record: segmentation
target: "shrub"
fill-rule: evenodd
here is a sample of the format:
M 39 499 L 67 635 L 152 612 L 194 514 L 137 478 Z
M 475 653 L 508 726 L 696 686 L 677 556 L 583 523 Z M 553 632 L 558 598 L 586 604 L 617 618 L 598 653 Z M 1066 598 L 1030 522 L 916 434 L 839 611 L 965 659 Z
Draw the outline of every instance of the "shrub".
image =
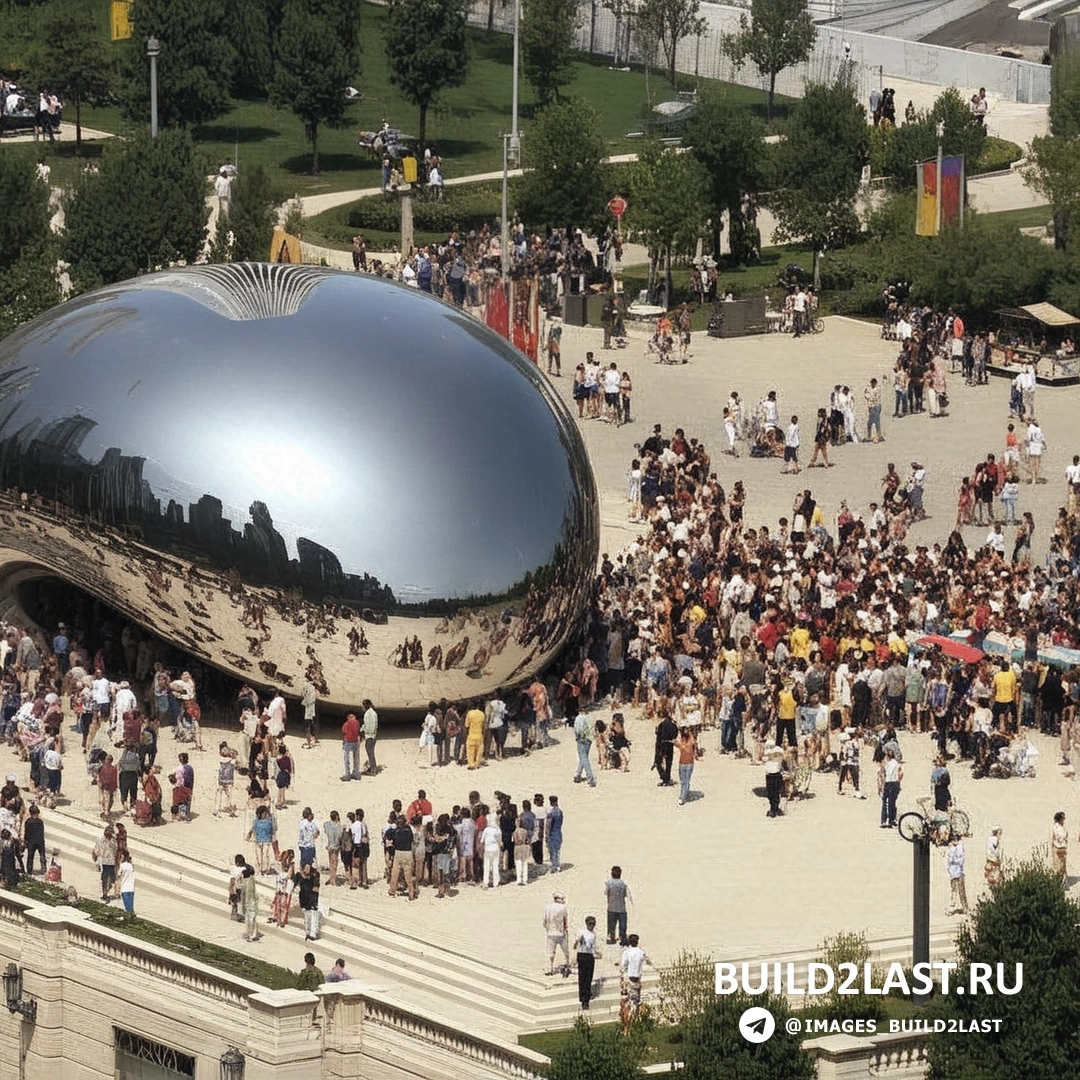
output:
M 1004 170 L 1009 168 L 1015 162 L 1021 159 L 1023 155 L 1023 149 L 1017 144 L 1007 140 L 992 136 L 987 136 L 974 171 L 981 173 Z
M 686 1021 L 702 1014 L 715 996 L 715 964 L 712 957 L 690 949 L 682 949 L 671 963 L 659 971 L 659 1000 L 658 1009 L 662 1022 L 672 1025 L 681 1025 Z
M 882 1019 L 886 1016 L 882 995 L 870 995 L 860 991 L 854 994 L 838 994 L 839 981 L 828 994 L 811 999 L 813 1011 L 819 1011 L 826 1016 L 839 1019 L 852 1018 Z M 839 969 L 841 964 L 854 964 L 860 973 L 854 985 L 861 986 L 863 981 L 862 974 L 865 965 L 869 963 L 871 954 L 865 931 L 851 932 L 842 931 L 824 940 L 819 960 L 839 975 Z

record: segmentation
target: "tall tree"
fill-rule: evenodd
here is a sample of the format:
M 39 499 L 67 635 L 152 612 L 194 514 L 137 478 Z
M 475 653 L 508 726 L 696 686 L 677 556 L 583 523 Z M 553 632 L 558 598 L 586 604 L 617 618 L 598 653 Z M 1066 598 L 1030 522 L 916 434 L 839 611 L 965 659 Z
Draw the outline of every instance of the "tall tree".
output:
M 1003 971 L 1006 985 L 1015 985 L 1017 964 L 1023 967 L 1023 988 L 1012 995 L 973 993 L 940 995 L 932 1008 L 935 1018 L 958 1019 L 965 1025 L 960 1030 L 975 1030 L 973 1022 L 997 1018 L 1005 1022 L 975 1038 L 942 1033 L 930 1043 L 928 1080 L 973 1080 L 977 1078 L 1024 1077 L 1028 1080 L 1052 1080 L 1074 1074 L 1080 1054 L 1080 1028 L 1076 1023 L 1076 1002 L 1080 996 L 1080 904 L 1068 896 L 1059 876 L 1041 860 L 1032 859 L 1006 871 L 1004 880 L 979 902 L 973 916 L 960 930 L 957 940 L 958 967 L 951 982 L 970 987 L 969 973 L 975 962 L 994 972 Z
M 320 126 L 341 127 L 346 125 L 346 89 L 358 69 L 359 6 L 352 0 L 286 0 L 276 50 L 275 76 L 270 89 L 270 100 L 277 106 L 289 108 L 303 122 L 306 136 L 312 147 L 312 175 L 319 174 L 318 137 Z
M 665 276 L 666 292 L 669 304 L 672 296 L 672 257 L 691 254 L 708 216 L 705 170 L 694 156 L 674 147 L 666 147 L 657 139 L 651 139 L 641 147 L 636 160 L 630 167 L 630 188 L 627 224 L 631 234 L 648 248 L 650 263 L 650 278 L 655 281 L 662 270 Z
M 42 23 L 40 40 L 31 59 L 34 81 L 39 85 L 48 87 L 75 109 L 76 155 L 81 154 L 81 109 L 84 104 L 103 105 L 109 98 L 111 86 L 112 59 L 98 33 L 98 22 L 92 11 L 84 6 L 60 7 L 52 6 L 46 10 Z
M 5 209 L 0 215 L 0 338 L 59 302 L 60 295 L 57 277 L 57 245 L 50 231 L 49 187 L 38 177 L 33 157 L 13 151 L 0 154 L 0 203 Z
M 274 228 L 278 221 L 277 207 L 282 200 L 262 164 L 241 169 L 234 183 L 227 217 L 219 220 L 217 241 L 221 241 L 223 232 L 231 237 L 231 243 L 215 245 L 215 252 L 225 256 L 222 261 L 264 261 L 270 249 Z
M 819 283 L 820 253 L 827 248 L 840 247 L 858 234 L 859 224 L 854 205 L 868 151 L 868 129 L 864 110 L 856 100 L 850 83 L 842 76 L 830 84 L 807 84 L 805 94 L 792 111 L 784 138 L 777 148 L 777 188 L 768 199 L 777 219 L 777 237 L 788 240 L 803 239 L 814 248 L 814 286 Z
M 750 58 L 762 75 L 769 78 L 767 114 L 771 120 L 774 100 L 776 79 L 779 72 L 806 59 L 809 55 L 816 39 L 816 28 L 809 13 L 807 0 L 752 0 L 749 20 L 745 14 L 741 16 L 739 33 L 724 37 L 723 49 L 738 65 Z
M 178 129 L 164 129 L 155 140 L 143 131 L 123 140 L 113 140 L 105 147 L 98 172 L 81 174 L 65 204 L 64 258 L 71 264 L 72 281 L 78 291 L 125 279 L 178 262 L 193 263 L 201 252 L 207 232 L 208 164 L 197 150 L 189 132 Z
M 598 113 L 588 104 L 576 97 L 541 109 L 523 136 L 522 155 L 526 172 L 516 186 L 522 219 L 532 227 L 555 226 L 575 226 L 595 235 L 607 225 L 606 204 L 613 193 L 610 189 L 610 168 L 605 161 L 605 148 Z
M 520 19 L 520 37 L 522 69 L 536 96 L 539 109 L 560 98 L 560 90 L 574 79 L 574 58 L 572 50 L 579 17 L 579 6 L 577 0 L 521 0 Z
M 687 1080 L 798 1080 L 814 1080 L 816 1068 L 811 1056 L 801 1049 L 801 1036 L 786 1033 L 785 1023 L 791 1014 L 786 998 L 768 993 L 757 997 L 739 992 L 731 995 L 717 995 L 698 1019 L 690 1023 L 684 1043 L 684 1069 L 680 1075 Z M 763 1043 L 748 1043 L 739 1032 L 739 1020 L 744 1011 L 751 1006 L 761 1006 L 773 1014 L 776 1025 L 773 1035 Z
M 1080 136 L 1064 137 L 1053 135 L 1045 135 L 1032 138 L 1027 165 L 1023 170 L 1024 180 L 1052 206 L 1054 218 L 1055 246 L 1062 250 L 1070 250 L 1070 223 L 1080 210 Z
M 663 53 L 668 80 L 672 87 L 676 87 L 676 65 L 678 44 L 685 38 L 703 33 L 707 24 L 700 14 L 700 0 L 642 0 L 636 11 L 635 20 L 639 35 L 656 41 Z
M 158 40 L 161 50 L 157 62 L 158 104 L 159 123 L 162 127 L 197 125 L 224 115 L 232 106 L 230 95 L 237 52 L 230 42 L 228 22 L 229 7 L 226 0 L 137 0 L 131 7 L 132 37 L 124 46 L 120 95 L 122 110 L 127 118 L 145 121 L 150 118 L 150 83 L 146 41 L 151 35 Z
M 263 95 L 267 93 L 274 74 L 274 44 L 281 16 L 281 0 L 231 0 L 228 11 L 229 39 L 236 53 L 232 90 L 239 95 Z
M 699 92 L 697 107 L 689 119 L 684 135 L 684 143 L 704 168 L 707 179 L 707 197 L 710 205 L 713 254 L 719 257 L 722 216 L 726 210 L 731 221 L 742 215 L 744 198 L 765 188 L 764 125 L 745 109 L 739 108 L 724 90 L 704 89 Z M 746 253 L 735 251 L 734 237 L 729 237 L 736 260 Z
M 386 49 L 391 81 L 408 101 L 419 108 L 419 147 L 421 154 L 426 146 L 427 111 L 442 90 L 462 85 L 466 77 L 468 66 L 466 39 L 467 0 L 389 0 L 386 28 Z

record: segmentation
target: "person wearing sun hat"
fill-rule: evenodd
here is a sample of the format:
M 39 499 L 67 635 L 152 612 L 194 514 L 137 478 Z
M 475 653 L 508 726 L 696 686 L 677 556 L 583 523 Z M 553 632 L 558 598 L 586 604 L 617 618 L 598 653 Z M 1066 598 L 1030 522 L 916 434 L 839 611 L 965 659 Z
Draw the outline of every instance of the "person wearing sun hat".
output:
M 569 971 L 570 961 L 568 945 L 568 912 L 565 900 L 565 895 L 560 889 L 553 892 L 553 901 L 544 907 L 542 915 L 542 924 L 546 933 L 548 958 L 546 975 L 554 975 L 554 963 L 556 951 L 561 947 L 564 957 L 564 970 Z

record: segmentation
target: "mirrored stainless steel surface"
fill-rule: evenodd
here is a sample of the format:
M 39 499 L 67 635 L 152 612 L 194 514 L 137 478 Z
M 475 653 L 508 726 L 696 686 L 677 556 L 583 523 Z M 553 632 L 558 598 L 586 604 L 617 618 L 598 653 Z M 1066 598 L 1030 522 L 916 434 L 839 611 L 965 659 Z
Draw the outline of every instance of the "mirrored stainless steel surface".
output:
M 96 595 L 169 641 L 246 680 L 298 693 L 306 675 L 325 702 L 349 706 L 368 696 L 384 707 L 418 707 L 434 697 L 462 698 L 527 678 L 555 655 L 581 613 L 595 565 L 599 530 L 594 482 L 576 424 L 535 368 L 506 342 L 452 306 L 382 279 L 306 266 L 239 264 L 169 270 L 99 290 L 68 302 L 0 342 L 0 589 L 34 576 L 57 575 Z

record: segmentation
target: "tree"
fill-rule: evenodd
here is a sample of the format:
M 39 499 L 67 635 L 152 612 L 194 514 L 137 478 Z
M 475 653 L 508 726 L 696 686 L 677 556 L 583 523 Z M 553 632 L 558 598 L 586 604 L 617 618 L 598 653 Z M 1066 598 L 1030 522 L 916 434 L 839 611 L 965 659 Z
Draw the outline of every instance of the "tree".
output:
M 224 115 L 233 106 L 229 95 L 236 63 L 236 51 L 230 41 L 227 0 L 139 0 L 131 5 L 132 38 L 125 43 L 122 61 L 121 106 L 126 118 L 147 121 L 150 117 L 150 84 L 146 42 L 151 35 L 158 40 L 161 51 L 157 61 L 158 113 L 160 127 L 197 125 Z
M 704 169 L 693 155 L 673 147 L 666 147 L 657 139 L 651 139 L 643 145 L 630 169 L 630 197 L 626 223 L 630 233 L 648 248 L 650 263 L 650 280 L 655 280 L 663 266 L 667 298 L 672 296 L 672 258 L 692 253 L 707 218 L 706 177 Z
M 690 1024 L 684 1044 L 684 1068 L 679 1075 L 684 1080 L 813 1080 L 817 1069 L 810 1055 L 801 1049 L 801 1036 L 787 1034 L 784 1024 L 791 1014 L 785 998 L 771 994 L 750 996 L 740 991 L 729 995 L 717 995 L 698 1019 Z M 776 1024 L 775 1032 L 765 1043 L 750 1043 L 740 1035 L 739 1020 L 744 1011 L 753 1006 L 762 1006 L 772 1013 Z
M 165 129 L 153 140 L 147 132 L 139 132 L 124 140 L 113 140 L 105 147 L 98 172 L 81 174 L 65 204 L 66 233 L 63 245 L 64 258 L 71 264 L 71 278 L 78 291 L 115 282 L 178 262 L 194 263 L 202 249 L 207 233 L 207 165 L 187 130 Z
M 634 1029 L 626 1036 L 613 1027 L 595 1028 L 583 1017 L 578 1017 L 570 1037 L 552 1054 L 548 1080 L 634 1080 L 646 1076 L 639 1066 L 644 1050 L 644 1039 L 640 1029 Z
M 578 25 L 578 0 L 521 0 L 520 46 L 523 73 L 536 94 L 538 107 L 542 109 L 560 98 L 560 91 L 574 79 L 574 38 Z
M 985 128 L 974 119 L 967 104 L 955 88 L 947 88 L 935 101 L 930 111 L 918 113 L 915 120 L 903 124 L 899 127 L 879 126 L 871 130 L 871 162 L 875 167 L 875 175 L 889 176 L 894 187 L 901 190 L 916 186 L 915 164 L 936 157 L 939 143 L 946 155 L 964 155 L 969 174 L 981 157 L 986 137 Z M 943 128 L 940 137 L 937 130 L 940 123 Z
M 278 220 L 277 208 L 280 198 L 262 164 L 240 170 L 233 187 L 232 196 L 227 217 L 219 219 L 218 240 L 231 233 L 231 244 L 216 244 L 216 250 L 223 253 L 222 261 L 264 261 L 270 248 L 274 228 Z
M 868 149 L 867 125 L 864 110 L 856 100 L 849 82 L 843 76 L 830 84 L 807 84 L 804 97 L 795 105 L 777 155 L 778 188 L 768 198 L 777 219 L 777 237 L 786 240 L 804 239 L 814 248 L 814 287 L 819 285 L 820 254 L 824 249 L 842 246 L 858 234 L 859 224 L 854 206 Z
M 346 125 L 346 90 L 357 69 L 358 15 L 348 9 L 359 7 L 348 0 L 286 0 L 276 49 L 275 76 L 270 88 L 270 99 L 273 104 L 290 109 L 304 124 L 306 136 L 312 147 L 312 175 L 318 175 L 318 134 L 320 125 L 342 127 Z
M 228 10 L 228 22 L 229 38 L 236 54 L 232 88 L 233 92 L 240 95 L 266 95 L 274 75 L 274 47 L 281 16 L 281 0 L 231 0 Z
M 732 223 L 743 216 L 744 198 L 766 187 L 764 125 L 748 111 L 737 106 L 726 91 L 707 88 L 699 92 L 697 107 L 689 119 L 684 134 L 684 144 L 705 169 L 711 214 L 712 249 L 714 256 L 719 256 L 722 215 L 726 210 Z M 746 251 L 737 251 L 734 234 L 730 238 L 733 258 L 738 262 L 744 261 Z
M 725 52 L 739 65 L 750 58 L 762 75 L 769 78 L 767 114 L 771 121 L 774 100 L 776 79 L 779 72 L 808 58 L 816 39 L 816 28 L 809 13 L 807 0 L 752 0 L 749 21 L 745 15 L 741 16 L 739 33 L 725 36 L 722 44 Z
M 642 0 L 637 10 L 636 19 L 639 34 L 656 41 L 664 53 L 668 80 L 672 87 L 676 86 L 676 64 L 678 44 L 685 38 L 703 33 L 707 24 L 700 14 L 700 0 Z
M 57 245 L 50 231 L 49 189 L 47 184 L 38 178 L 32 157 L 10 152 L 0 155 L 0 205 L 6 208 L 0 216 L 0 338 L 59 302 L 60 294 L 57 278 Z
M 967 1029 L 974 1020 L 1001 1018 L 1000 1030 L 980 1033 L 978 1037 L 942 1034 L 930 1043 L 928 1080 L 978 1080 L 1001 1077 L 1023 1077 L 1027 1080 L 1053 1080 L 1074 1074 L 1080 1050 L 1080 1029 L 1075 1022 L 1076 1002 L 1080 993 L 1080 904 L 1067 896 L 1059 877 L 1043 862 L 1033 859 L 1006 871 L 1004 880 L 979 902 L 972 919 L 961 928 L 957 941 L 959 967 L 952 976 L 967 988 L 972 964 L 984 963 L 991 972 L 1003 971 L 1007 985 L 1014 984 L 1016 965 L 1023 964 L 1023 991 L 1012 995 L 950 994 L 936 998 L 935 1017 L 962 1019 Z
M 109 99 L 111 84 L 111 58 L 99 36 L 97 20 L 91 10 L 82 6 L 70 8 L 51 7 L 47 10 L 42 23 L 40 43 L 32 58 L 32 69 L 36 83 L 49 87 L 75 110 L 76 154 L 81 156 L 81 109 L 83 104 L 102 105 Z
M 605 162 L 605 147 L 597 112 L 588 104 L 576 97 L 542 109 L 523 136 L 522 157 L 526 171 L 516 186 L 522 219 L 535 228 L 546 226 L 576 226 L 595 236 L 607 225 L 606 203 L 612 194 L 609 167 Z
M 0 205 L 4 208 L 0 216 L 0 276 L 15 263 L 23 250 L 47 238 L 50 228 L 49 187 L 38 178 L 34 160 L 30 156 L 14 152 L 0 154 Z
M 442 90 L 462 85 L 467 74 L 466 24 L 467 0 L 390 0 L 386 28 L 386 49 L 391 81 L 408 101 L 419 108 L 419 147 L 421 154 L 426 146 L 426 128 L 428 108 Z

